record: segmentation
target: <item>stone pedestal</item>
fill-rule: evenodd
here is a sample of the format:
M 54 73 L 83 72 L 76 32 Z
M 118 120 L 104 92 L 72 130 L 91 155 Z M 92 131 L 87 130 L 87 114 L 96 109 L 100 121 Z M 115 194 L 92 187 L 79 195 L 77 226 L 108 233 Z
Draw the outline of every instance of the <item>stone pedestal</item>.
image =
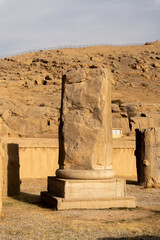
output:
M 114 179 L 115 172 L 112 169 L 112 137 L 111 94 L 111 90 L 110 73 L 105 69 L 92 68 L 94 69 L 88 69 L 68 70 L 64 75 L 62 79 L 62 89 L 61 108 L 59 132 L 59 168 L 56 172 L 57 178 L 48 178 L 48 192 L 41 192 L 42 201 L 50 204 L 54 207 L 58 209 L 89 208 L 125 207 L 135 207 L 135 202 L 134 198 L 127 198 L 125 191 L 125 182 L 122 180 Z
M 53 177 L 48 177 L 48 192 L 42 192 L 41 197 L 42 201 L 47 203 L 55 209 L 59 210 L 70 209 L 97 209 L 112 208 L 116 207 L 121 208 L 119 207 L 135 208 L 135 202 L 133 197 L 126 197 L 126 185 L 125 180 L 112 178 L 111 179 L 93 180 L 84 180 L 64 179 Z

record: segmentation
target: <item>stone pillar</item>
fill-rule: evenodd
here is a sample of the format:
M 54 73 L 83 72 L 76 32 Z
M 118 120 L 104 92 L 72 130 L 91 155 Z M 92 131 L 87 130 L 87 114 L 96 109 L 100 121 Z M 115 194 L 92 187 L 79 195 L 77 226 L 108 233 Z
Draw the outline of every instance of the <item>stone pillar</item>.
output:
M 115 174 L 112 168 L 112 139 L 111 106 L 111 88 L 110 73 L 105 69 L 92 68 L 94 69 L 87 69 L 69 70 L 63 75 L 62 82 L 62 90 L 61 107 L 59 133 L 59 168 L 56 172 L 56 178 L 52 177 L 48 177 L 48 193 L 41 192 L 42 201 L 46 202 L 59 209 L 82 208 L 96 208 L 119 207 L 135 207 L 135 203 L 134 198 L 127 198 L 125 190 L 125 181 L 121 179 L 117 179 L 113 178 Z
M 160 128 L 147 128 L 149 129 L 136 130 L 136 155 L 137 167 L 138 183 L 146 187 L 156 187 L 159 183 L 160 185 Z
M 59 165 L 60 170 L 57 170 L 56 174 L 58 177 L 69 178 L 95 178 L 97 173 L 97 178 L 109 178 L 114 176 L 114 173 L 112 169 L 112 136 L 111 95 L 110 76 L 106 69 L 89 69 L 85 70 L 81 70 L 69 71 L 63 76 L 62 83 L 62 90 L 61 111 L 59 133 Z

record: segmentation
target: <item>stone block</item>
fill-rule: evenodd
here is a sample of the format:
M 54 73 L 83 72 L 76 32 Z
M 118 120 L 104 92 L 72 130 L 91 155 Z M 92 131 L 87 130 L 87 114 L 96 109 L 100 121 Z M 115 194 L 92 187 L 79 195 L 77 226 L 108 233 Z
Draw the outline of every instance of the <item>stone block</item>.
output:
M 51 193 L 47 192 L 41 192 L 41 196 L 42 202 L 47 203 L 53 208 L 57 210 L 79 209 L 97 209 L 116 208 L 134 208 L 136 207 L 135 202 L 135 198 L 133 197 L 113 197 L 94 199 L 66 199 L 53 196 Z
M 124 147 L 122 148 L 114 148 L 113 151 L 113 170 L 115 171 L 116 175 L 116 177 L 120 177 L 124 176 L 128 179 L 136 180 L 137 178 L 136 160 L 135 155 L 134 156 L 135 149 L 134 147 L 130 148 L 126 148 Z
M 128 134 L 126 133 L 130 132 L 129 123 L 128 117 L 124 118 L 112 118 L 112 126 L 113 128 L 117 128 L 122 129 L 122 134 Z
M 114 179 L 92 180 L 80 180 L 62 179 L 54 177 L 48 177 L 48 192 L 41 192 L 41 201 L 48 204 L 52 207 L 58 210 L 73 209 L 97 209 L 112 208 L 116 207 L 120 208 L 122 207 L 131 208 L 135 208 L 135 198 L 126 196 L 125 179 L 118 179 L 112 178 Z
M 48 177 L 48 191 L 58 197 L 61 197 L 67 199 L 93 199 L 97 198 L 118 197 L 124 197 L 126 193 L 125 186 L 125 180 L 121 179 L 117 179 L 113 178 L 114 179 L 93 180 L 83 180 L 65 179 L 61 179 L 53 177 Z

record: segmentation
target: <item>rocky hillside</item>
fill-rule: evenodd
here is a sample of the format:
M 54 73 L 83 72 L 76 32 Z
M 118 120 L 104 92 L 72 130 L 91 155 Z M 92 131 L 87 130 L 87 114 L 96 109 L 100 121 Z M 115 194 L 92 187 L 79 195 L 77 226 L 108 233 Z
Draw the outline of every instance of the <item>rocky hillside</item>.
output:
M 124 134 L 129 135 L 133 132 L 136 127 L 160 126 L 160 41 L 138 46 L 116 47 L 107 46 L 82 48 L 78 49 L 65 49 L 42 51 L 1 59 L 0 60 L 0 116 L 1 136 L 28 137 L 53 137 L 57 135 L 60 104 L 61 92 L 61 82 L 63 71 L 72 68 L 97 68 L 102 67 L 110 69 L 113 75 L 112 84 L 112 101 L 113 127 L 118 128 L 122 128 Z

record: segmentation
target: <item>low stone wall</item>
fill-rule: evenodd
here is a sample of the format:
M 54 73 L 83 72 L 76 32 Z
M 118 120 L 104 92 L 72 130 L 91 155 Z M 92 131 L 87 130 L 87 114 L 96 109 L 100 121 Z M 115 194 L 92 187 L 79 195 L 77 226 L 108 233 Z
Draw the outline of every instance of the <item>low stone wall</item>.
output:
M 113 139 L 113 169 L 115 172 L 117 177 L 125 177 L 126 179 L 135 180 L 137 179 L 136 161 L 135 152 L 135 141 L 134 139 L 120 138 L 118 139 Z
M 58 139 L 28 138 L 2 138 L 2 151 L 3 158 L 2 156 L 3 166 L 3 195 L 16 195 L 18 194 L 17 190 L 20 186 L 20 180 L 27 178 L 46 178 L 50 175 L 54 177 L 56 169 L 58 169 Z M 17 169 L 19 174 L 17 177 Z
M 13 195 L 12 190 L 13 188 L 18 194 L 18 188 L 20 185 L 20 180 L 23 180 L 25 178 L 47 178 L 47 176 L 54 176 L 55 172 L 58 168 L 58 139 L 28 138 L 2 138 L 3 154 L 3 195 L 8 195 L 9 185 L 11 190 L 9 195 Z M 136 160 L 134 155 L 135 147 L 135 142 L 133 139 L 127 140 L 129 139 L 118 138 L 120 139 L 113 139 L 113 169 L 118 177 L 124 177 L 127 179 L 133 179 L 133 180 L 137 178 L 136 165 Z M 12 155 L 17 155 L 16 160 Z M 16 154 L 12 153 L 13 149 Z M 12 182 L 10 185 L 8 181 Z M 19 175 L 17 174 L 19 170 Z M 10 149 L 10 151 L 7 150 Z
M 19 149 L 20 163 L 20 176 L 22 179 L 25 178 L 43 178 L 51 175 L 51 176 L 55 175 L 56 168 L 57 170 L 58 168 L 58 149 L 53 147 L 49 147 L 45 146 L 47 147 L 20 147 Z

